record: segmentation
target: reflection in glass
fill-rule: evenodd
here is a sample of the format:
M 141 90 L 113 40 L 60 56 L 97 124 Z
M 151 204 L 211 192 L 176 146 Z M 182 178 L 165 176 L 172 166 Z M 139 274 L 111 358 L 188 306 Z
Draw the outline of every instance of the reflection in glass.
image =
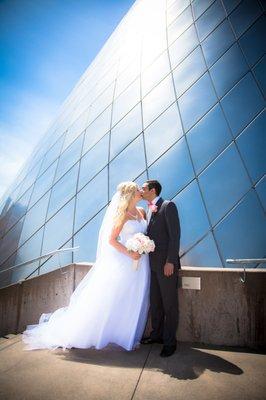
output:
M 78 191 L 97 174 L 108 162 L 109 138 L 109 134 L 107 134 L 90 150 L 82 157 L 81 162 L 79 176 L 79 180 Z
M 173 200 L 177 206 L 179 214 L 181 230 L 180 247 L 181 254 L 183 253 L 195 243 L 202 237 L 203 237 L 210 228 L 205 209 L 202 200 L 198 186 L 196 180 L 194 180 L 183 190 L 176 196 Z
M 227 258 L 233 259 L 244 258 L 261 258 L 265 257 L 266 240 L 265 223 L 265 217 L 254 190 L 252 188 L 238 206 L 232 210 L 232 212 L 215 228 L 214 233 L 219 245 L 222 254 L 224 265 Z M 243 265 L 234 264 L 233 267 L 240 267 Z
M 55 181 L 56 181 L 71 167 L 80 159 L 83 140 L 83 135 L 80 135 L 60 156 L 56 172 Z
M 49 190 L 52 185 L 53 180 L 54 178 L 55 172 L 57 165 L 57 161 L 55 161 L 37 180 L 35 183 L 30 201 L 29 207 L 30 207 L 36 203 L 36 201 L 40 199 L 43 195 L 45 193 Z
M 149 166 L 152 163 L 164 152 L 182 136 L 182 128 L 180 120 L 176 103 L 171 106 L 159 117 L 145 130 L 145 142 L 146 146 L 147 162 Z
M 264 100 L 250 72 L 222 99 L 221 103 L 234 135 L 237 136 L 240 132 L 251 120 L 264 106 Z
M 180 97 L 179 102 L 180 110 L 185 130 L 186 131 L 192 127 L 212 106 L 216 103 L 217 99 L 209 77 L 207 73 L 206 73 L 186 92 Z
M 213 109 L 206 114 L 187 134 L 187 138 L 192 157 L 196 172 L 198 173 L 210 162 L 232 141 L 232 137 L 230 131 L 223 114 L 220 105 L 216 105 Z
M 45 254 L 59 248 L 72 236 L 73 227 L 74 207 L 74 199 L 73 199 L 68 203 L 52 218 L 47 222 L 45 226 L 44 237 L 43 241 L 42 254 Z
M 266 169 L 266 159 L 265 155 L 266 143 L 266 138 L 265 134 L 266 130 L 266 115 L 265 110 L 247 127 L 237 139 L 237 143 L 238 147 L 250 174 L 254 182 L 258 181 L 265 173 Z
M 119 97 L 118 97 L 114 100 L 113 107 L 113 111 L 112 124 L 113 126 L 126 114 L 140 101 L 140 82 L 138 77 Z
M 194 178 L 193 170 L 186 143 L 184 138 L 182 138 L 152 165 L 149 168 L 149 175 L 150 179 L 155 179 L 159 180 L 163 188 L 162 192 L 162 196 L 167 199 L 172 197 Z
M 198 46 L 177 68 L 173 71 L 176 93 L 178 97 L 188 89 L 192 84 L 194 82 L 205 72 L 206 68 L 202 53 L 200 46 Z
M 174 93 L 172 80 L 171 76 L 168 76 L 147 95 L 143 100 L 143 113 L 144 127 L 146 127 L 160 114 L 171 104 L 175 101 L 175 95 Z
M 141 108 L 139 104 L 123 118 L 111 131 L 110 155 L 110 159 L 114 158 L 117 154 L 123 150 L 126 146 L 130 142 L 142 131 L 141 116 Z
M 48 203 L 50 195 L 50 192 L 49 192 L 43 196 L 26 214 L 20 239 L 19 244 L 20 245 L 21 245 L 35 232 L 44 224 L 47 210 Z
M 95 144 L 108 132 L 110 128 L 111 114 L 111 107 L 109 107 L 86 129 L 84 143 L 83 147 L 82 154 L 86 153 L 91 147 Z
M 51 196 L 49 206 L 47 218 L 48 219 L 60 208 L 74 196 L 76 192 L 76 188 L 78 172 L 78 163 L 72 169 L 63 176 L 53 187 L 51 192 Z
M 102 221 L 104 215 L 107 209 L 105 208 L 101 211 L 87 224 L 74 236 L 74 246 L 80 246 L 80 250 L 74 253 L 74 262 L 94 262 L 96 258 L 96 254 L 98 238 L 99 231 Z
M 43 232 L 43 227 L 38 232 L 31 237 L 25 244 L 18 249 L 16 258 L 15 265 L 23 263 L 31 260 L 40 256 L 42 240 Z M 12 282 L 17 282 L 21 279 L 25 278 L 33 272 L 39 265 L 39 261 L 35 261 L 34 263 L 29 264 L 14 269 L 12 273 Z M 31 276 L 35 276 L 39 273 L 37 271 Z
M 213 224 L 217 223 L 219 219 L 223 217 L 234 205 L 250 188 L 251 184 L 239 155 L 234 144 L 232 144 L 199 176 L 199 181 L 211 220 Z
M 108 193 L 107 178 L 108 180 L 107 172 L 107 168 L 103 168 L 105 169 L 102 171 L 81 190 L 77 195 L 77 199 L 75 221 L 75 232 L 90 219 L 103 207 L 107 204 L 108 200 Z
M 110 178 L 109 176 L 110 184 L 110 196 L 113 195 L 119 182 L 124 181 L 134 180 L 137 176 L 141 174 L 146 167 L 145 162 L 143 139 L 142 135 L 141 135 L 135 140 L 121 153 L 110 163 Z
M 217 92 L 220 97 L 224 96 L 227 91 L 232 88 L 235 83 L 247 72 L 248 66 L 246 62 L 238 45 L 235 44 L 214 64 L 210 70 L 210 73 L 215 86 Z
M 201 241 L 185 254 L 182 256 L 181 261 L 182 266 L 211 267 L 216 267 L 220 268 L 223 267 L 212 233 L 207 234 Z

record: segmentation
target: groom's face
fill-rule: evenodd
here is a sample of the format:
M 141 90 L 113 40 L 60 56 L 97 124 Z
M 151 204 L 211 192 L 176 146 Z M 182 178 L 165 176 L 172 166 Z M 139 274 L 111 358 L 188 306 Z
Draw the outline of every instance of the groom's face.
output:
M 148 201 L 152 201 L 156 196 L 156 194 L 155 189 L 151 189 L 150 191 L 148 184 L 149 183 L 144 183 L 142 186 L 142 196 L 144 200 Z

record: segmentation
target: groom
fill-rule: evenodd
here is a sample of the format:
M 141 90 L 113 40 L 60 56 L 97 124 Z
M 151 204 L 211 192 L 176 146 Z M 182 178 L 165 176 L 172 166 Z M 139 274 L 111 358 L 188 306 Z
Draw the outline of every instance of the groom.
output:
M 177 290 L 178 280 L 178 269 L 181 268 L 179 255 L 180 237 L 180 226 L 177 208 L 174 202 L 161 199 L 160 194 L 162 189 L 160 183 L 156 180 L 148 180 L 142 186 L 142 196 L 148 203 L 148 210 L 147 217 L 148 223 L 147 234 L 155 243 L 155 251 L 150 253 L 149 252 L 151 272 L 150 303 L 152 327 L 152 331 L 150 337 L 142 339 L 141 344 L 164 343 L 160 356 L 165 357 L 171 356 L 176 351 L 176 333 L 178 321 L 178 294 Z

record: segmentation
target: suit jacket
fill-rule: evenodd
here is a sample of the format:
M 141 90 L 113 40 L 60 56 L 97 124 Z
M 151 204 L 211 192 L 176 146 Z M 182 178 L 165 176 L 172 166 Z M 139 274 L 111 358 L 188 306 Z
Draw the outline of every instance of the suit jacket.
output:
M 181 268 L 179 253 L 180 245 L 180 225 L 178 211 L 174 202 L 160 198 L 157 202 L 157 212 L 152 213 L 147 229 L 147 234 L 155 243 L 155 251 L 150 253 L 149 254 L 151 269 L 158 272 L 163 272 L 163 268 L 166 262 L 173 263 L 177 269 Z

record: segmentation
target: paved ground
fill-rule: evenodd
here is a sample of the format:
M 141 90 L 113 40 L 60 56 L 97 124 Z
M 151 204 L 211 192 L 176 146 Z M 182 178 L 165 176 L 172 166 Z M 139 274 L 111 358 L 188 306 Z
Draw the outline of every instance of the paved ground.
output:
M 177 354 L 167 359 L 162 359 L 159 355 L 161 345 L 141 346 L 138 350 L 131 352 L 109 349 L 103 351 L 74 349 L 64 351 L 60 349 L 53 351 L 43 350 L 27 351 L 23 350 L 24 345 L 21 341 L 21 335 L 8 335 L 9 339 L 0 338 L 0 400 L 7 400 L 77 400 L 158 400 L 261 400 L 266 398 L 266 356 L 246 350 L 221 349 L 198 347 L 184 343 L 179 343 Z

